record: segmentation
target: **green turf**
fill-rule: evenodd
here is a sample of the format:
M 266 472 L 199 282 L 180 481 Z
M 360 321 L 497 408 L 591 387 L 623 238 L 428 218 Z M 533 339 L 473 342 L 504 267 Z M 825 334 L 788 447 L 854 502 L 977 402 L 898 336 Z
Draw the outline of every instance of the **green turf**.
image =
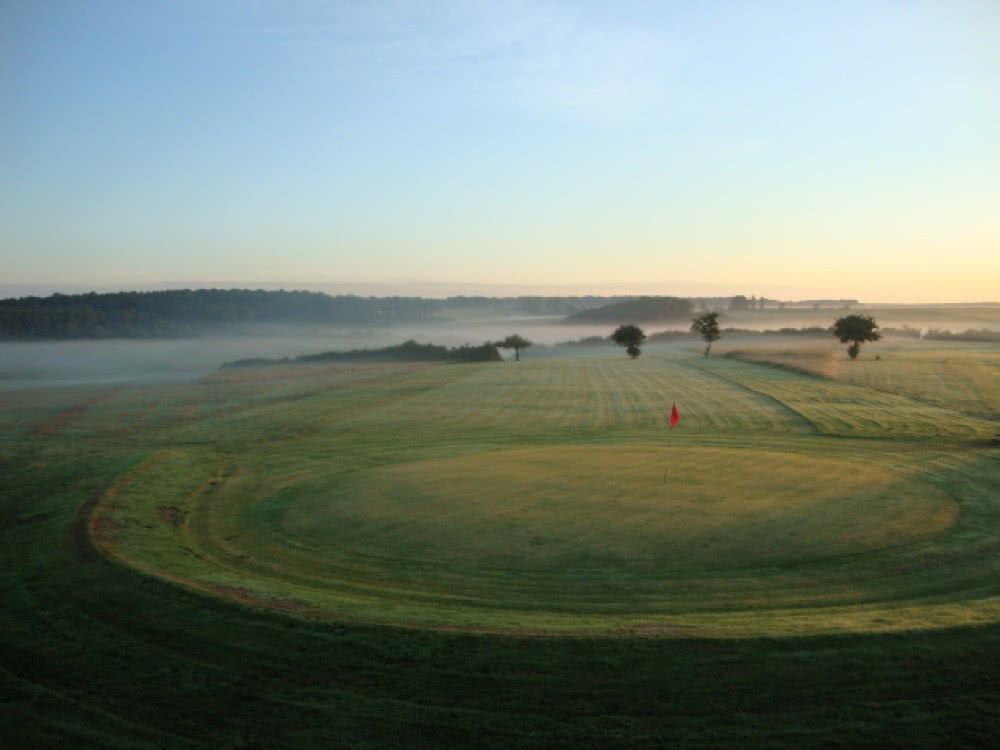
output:
M 988 745 L 997 728 L 1000 463 L 989 441 L 998 415 L 876 383 L 842 382 L 737 361 L 675 354 L 655 357 L 406 368 L 291 368 L 214 377 L 193 386 L 85 388 L 9 393 L 0 397 L 0 513 L 4 606 L 0 623 L 0 738 L 43 746 L 409 747 L 899 746 Z M 682 410 L 681 426 L 669 433 L 665 422 L 674 399 Z
M 735 344 L 729 347 L 732 356 L 744 360 L 792 367 L 843 383 L 905 397 L 913 401 L 995 421 L 1000 411 L 1000 352 L 995 345 L 934 343 L 920 346 L 891 339 L 866 346 L 858 360 L 852 361 L 846 357 L 843 345 L 824 340 L 810 340 L 805 346 L 800 342 L 794 346 L 759 343 L 753 346 Z

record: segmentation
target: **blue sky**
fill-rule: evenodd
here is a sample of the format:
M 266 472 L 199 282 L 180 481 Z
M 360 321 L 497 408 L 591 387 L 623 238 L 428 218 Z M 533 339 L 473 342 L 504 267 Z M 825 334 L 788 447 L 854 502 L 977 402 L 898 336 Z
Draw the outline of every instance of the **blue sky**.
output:
M 1000 2 L 644 2 L 640 3 L 458 2 L 59 2 L 6 0 L 0 15 L 0 283 L 34 289 L 141 288 L 174 283 L 355 287 L 374 293 L 481 291 L 743 293 L 796 298 L 823 295 L 894 301 L 997 300 L 1000 287 Z

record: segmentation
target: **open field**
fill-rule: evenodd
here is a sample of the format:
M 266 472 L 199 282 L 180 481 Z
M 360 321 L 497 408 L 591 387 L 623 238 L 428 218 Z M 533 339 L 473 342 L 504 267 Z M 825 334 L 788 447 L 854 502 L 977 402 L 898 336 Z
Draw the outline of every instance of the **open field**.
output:
M 776 365 L 810 373 L 845 384 L 902 396 L 917 402 L 994 420 L 1000 412 L 1000 347 L 988 344 L 926 342 L 922 345 L 890 339 L 867 347 L 854 363 L 844 356 L 845 345 L 826 339 L 787 344 L 745 343 L 727 345 L 721 349 L 735 358 L 745 361 Z
M 664 346 L 640 358 L 569 358 L 479 365 L 283 367 L 215 374 L 193 384 L 35 389 L 0 394 L 4 608 L 0 625 L 0 736 L 70 746 L 470 746 L 538 747 L 771 746 L 987 746 L 1000 726 L 1000 451 L 990 441 L 1000 428 L 996 347 L 921 342 L 869 350 L 852 366 L 815 346 L 786 343 L 711 359 Z M 678 429 L 666 429 L 673 401 L 683 414 Z

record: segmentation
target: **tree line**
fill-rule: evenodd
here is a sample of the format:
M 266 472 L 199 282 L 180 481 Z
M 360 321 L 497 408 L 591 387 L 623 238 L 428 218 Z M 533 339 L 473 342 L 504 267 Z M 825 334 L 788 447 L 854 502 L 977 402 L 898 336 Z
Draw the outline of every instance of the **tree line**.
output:
M 748 335 L 834 335 L 843 343 L 850 343 L 846 353 L 852 360 L 857 358 L 863 343 L 880 340 L 885 332 L 897 329 L 882 329 L 872 316 L 855 314 L 840 317 L 829 327 L 786 328 L 766 331 L 728 328 L 720 329 L 718 312 L 708 312 L 693 318 L 688 331 L 665 331 L 649 337 L 635 324 L 621 324 L 608 336 L 593 336 L 555 346 L 591 346 L 612 342 L 624 348 L 628 356 L 633 359 L 641 355 L 641 347 L 648 340 L 663 340 L 697 335 L 706 343 L 703 356 L 708 357 L 713 343 L 721 339 L 723 334 Z M 478 345 L 466 345 L 451 348 L 432 344 L 420 344 L 411 339 L 402 344 L 383 348 L 325 352 L 320 354 L 278 359 L 250 358 L 227 363 L 222 368 L 261 366 L 265 365 L 361 361 L 485 362 L 502 360 L 498 349 L 514 349 L 516 362 L 520 360 L 521 352 L 533 346 L 533 342 L 517 334 L 512 334 L 503 339 Z M 970 338 L 938 332 L 945 340 L 996 341 L 999 333 L 991 331 L 966 331 Z M 904 328 L 904 332 L 915 330 Z
M 251 358 L 232 361 L 223 364 L 220 369 L 230 369 L 291 364 L 322 364 L 342 362 L 482 362 L 497 361 L 501 359 L 495 344 L 488 342 L 481 345 L 463 345 L 456 347 L 449 347 L 430 343 L 422 344 L 410 339 L 401 344 L 374 349 L 360 349 L 344 351 L 331 351 L 308 355 L 276 359 L 262 358 Z
M 834 322 L 830 329 L 806 329 L 810 331 L 831 332 L 843 343 L 851 343 L 846 352 L 852 360 L 856 359 L 863 343 L 880 340 L 882 334 L 879 330 L 879 326 L 872 316 L 855 314 L 841 317 Z M 719 312 L 707 312 L 692 319 L 689 332 L 698 335 L 706 344 L 703 355 L 708 358 L 713 343 L 721 338 L 722 333 L 718 322 Z M 620 325 L 609 337 L 615 343 L 625 348 L 629 357 L 636 358 L 641 354 L 641 346 L 647 337 L 641 328 L 633 324 Z
M 439 308 L 434 300 L 402 297 L 368 298 L 353 296 L 332 296 L 317 292 L 248 290 L 188 289 L 147 292 L 94 293 L 0 300 L 0 338 L 141 338 L 190 336 L 232 326 L 268 323 L 329 323 L 383 325 L 427 319 Z
M 500 314 L 553 315 L 563 316 L 621 301 L 626 298 L 588 296 L 566 297 L 523 296 L 506 298 L 457 296 L 444 299 L 429 299 L 418 297 L 365 297 L 302 291 L 229 289 L 183 289 L 159 291 L 37 296 L 0 300 L 0 339 L 142 338 L 187 337 L 253 324 L 323 324 L 381 326 L 424 321 L 444 311 L 489 308 Z

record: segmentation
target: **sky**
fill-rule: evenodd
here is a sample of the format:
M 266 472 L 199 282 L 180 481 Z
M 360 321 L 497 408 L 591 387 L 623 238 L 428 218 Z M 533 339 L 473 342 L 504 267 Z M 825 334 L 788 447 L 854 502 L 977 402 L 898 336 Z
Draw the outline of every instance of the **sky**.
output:
M 326 288 L 370 294 L 547 293 L 757 294 L 780 298 L 843 297 L 871 301 L 950 302 L 1000 300 L 1000 3 L 995 0 L 590 2 L 331 2 L 288 0 L 66 2 L 7 0 L 0 1 L 0 293 L 201 286 Z

